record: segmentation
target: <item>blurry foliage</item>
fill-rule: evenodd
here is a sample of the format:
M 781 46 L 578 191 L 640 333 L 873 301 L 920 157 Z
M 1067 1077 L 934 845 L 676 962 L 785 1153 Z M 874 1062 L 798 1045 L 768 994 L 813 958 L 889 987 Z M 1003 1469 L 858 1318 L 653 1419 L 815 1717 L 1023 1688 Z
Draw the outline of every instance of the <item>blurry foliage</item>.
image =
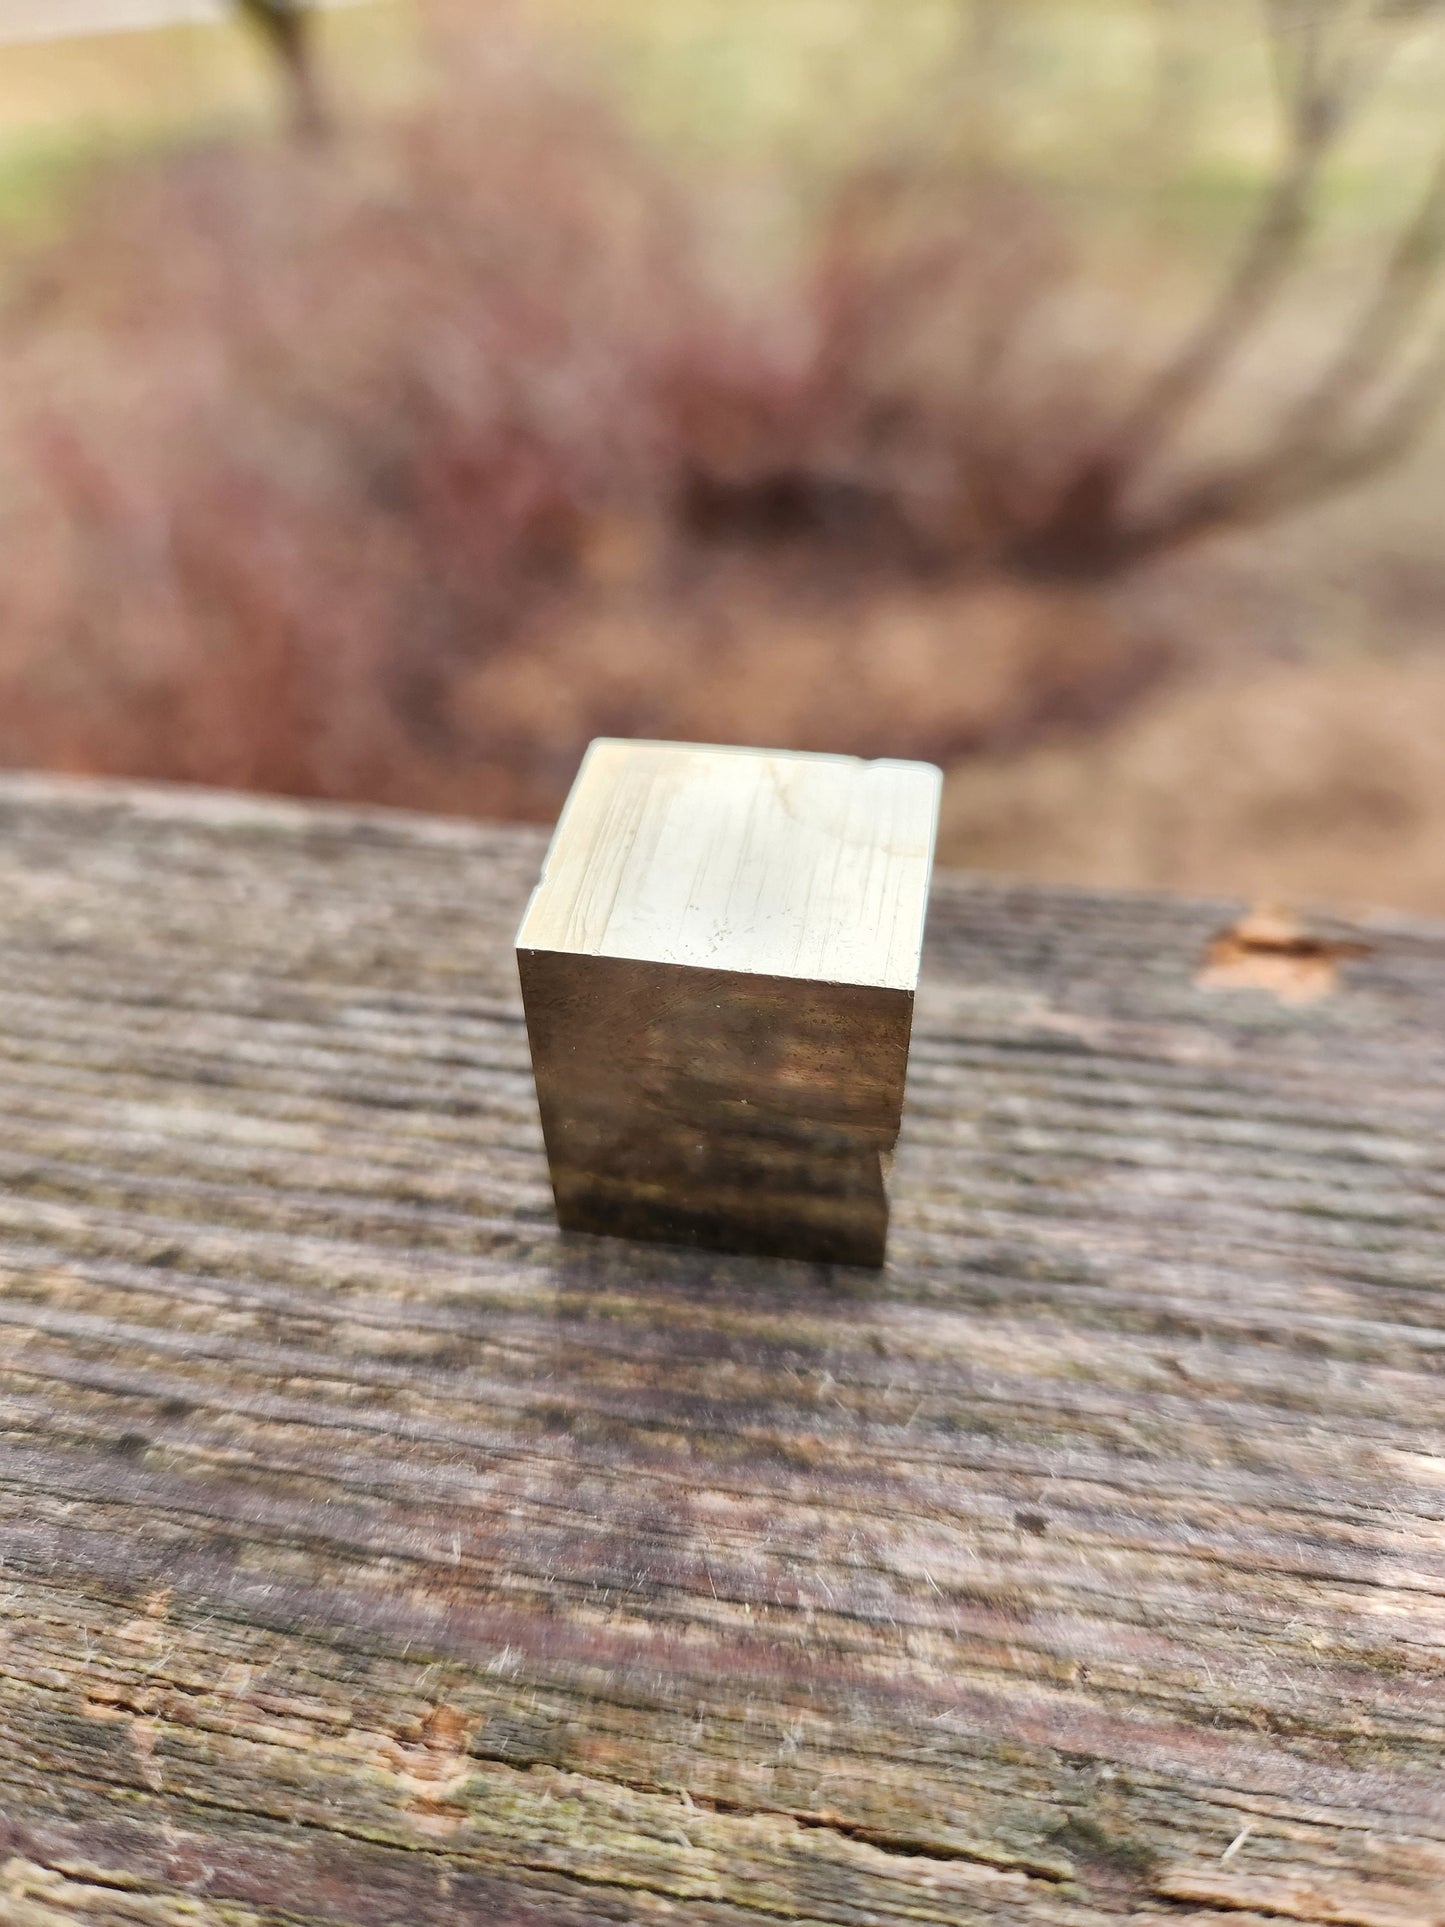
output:
M 951 752 L 984 740 L 1025 739 L 1042 719 L 1121 699 L 1150 667 L 1085 620 L 1058 650 L 990 606 L 972 640 L 977 675 L 947 692 L 957 613 L 934 585 L 977 559 L 965 533 L 928 527 L 928 503 L 878 436 L 894 413 L 888 283 L 903 274 L 939 312 L 979 267 L 1032 287 L 1052 257 L 1003 244 L 994 214 L 918 198 L 884 245 L 897 184 L 863 177 L 840 200 L 809 277 L 734 298 L 699 202 L 588 93 L 550 79 L 532 52 L 492 24 L 464 33 L 454 16 L 445 40 L 447 88 L 408 117 L 324 145 L 217 145 L 113 168 L 14 294 L 3 319 L 5 433 L 0 475 L 0 758 L 491 811 L 550 809 L 588 735 L 608 729 Z M 1008 229 L 1035 218 L 1027 198 L 999 212 Z
M 769 438 L 789 423 L 796 443 L 779 474 L 825 476 L 830 465 L 874 491 L 880 507 L 906 512 L 940 561 L 965 553 L 1025 577 L 1104 579 L 1219 530 L 1263 522 L 1369 480 L 1419 444 L 1445 393 L 1445 320 L 1437 297 L 1445 253 L 1445 140 L 1432 156 L 1415 199 L 1342 309 L 1335 341 L 1237 455 L 1200 461 L 1191 441 L 1198 417 L 1222 396 L 1299 273 L 1321 216 L 1328 166 L 1422 11 L 1385 0 L 1267 0 L 1263 23 L 1280 109 L 1279 149 L 1229 273 L 1184 327 L 1179 345 L 1148 370 L 1133 343 L 1120 350 L 1124 319 L 1102 350 L 1082 356 L 1067 339 L 1083 302 L 1074 263 L 1042 218 L 1038 197 L 993 169 L 987 126 L 970 146 L 971 170 L 915 164 L 844 184 L 826 224 L 812 294 L 813 356 L 791 393 L 771 398 Z M 993 58 L 1004 30 L 1001 0 L 973 0 L 971 54 L 980 68 Z
M 606 514 L 653 515 L 668 476 L 665 380 L 689 311 L 685 242 L 664 187 L 602 114 L 501 50 L 472 69 L 451 103 L 344 152 L 254 146 L 197 151 L 107 176 L 65 241 L 36 267 L 6 316 L 5 453 L 0 549 L 12 562 L 0 583 L 0 750 L 9 758 L 141 770 L 289 790 L 395 795 L 408 765 L 438 752 L 449 680 L 468 662 L 515 639 L 576 573 L 592 527 Z
M 967 64 L 941 70 L 918 138 L 832 172 L 797 262 L 739 275 L 744 248 L 720 249 L 716 201 L 619 124 L 593 91 L 560 83 L 494 14 L 435 0 L 445 86 L 408 114 L 318 143 L 214 145 L 113 169 L 16 291 L 0 324 L 6 365 L 0 512 L 0 759 L 495 811 L 550 809 L 588 735 L 605 729 L 951 755 L 1109 716 L 1161 672 L 1168 652 L 1117 625 L 1079 590 L 1220 526 L 1267 517 L 1393 460 L 1429 418 L 1442 374 L 1432 306 L 1445 226 L 1445 170 L 1438 165 L 1339 338 L 1253 447 L 1223 458 L 1196 444 L 1195 417 L 1224 389 L 1302 262 L 1330 161 L 1395 40 L 1430 26 L 1360 0 L 1274 0 L 1271 35 L 1283 138 L 1237 266 L 1154 366 L 1080 261 L 1065 202 L 1008 159 L 992 63 L 1008 60 L 1008 13 L 994 0 L 952 10 Z M 313 75 L 291 66 L 297 123 L 314 127 L 321 107 Z M 1143 138 L 1164 140 L 1170 115 L 1142 115 Z

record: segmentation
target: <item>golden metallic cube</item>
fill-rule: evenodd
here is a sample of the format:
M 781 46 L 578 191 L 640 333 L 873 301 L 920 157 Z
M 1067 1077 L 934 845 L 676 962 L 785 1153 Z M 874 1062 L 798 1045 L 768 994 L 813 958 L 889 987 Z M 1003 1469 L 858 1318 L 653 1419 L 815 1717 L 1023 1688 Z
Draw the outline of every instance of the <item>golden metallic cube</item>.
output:
M 888 1216 L 885 1176 L 900 1122 L 941 780 L 932 765 L 747 749 L 600 739 L 588 749 L 516 939 L 524 1005 L 558 1216 L 563 1229 L 876 1267 L 884 1261 Z

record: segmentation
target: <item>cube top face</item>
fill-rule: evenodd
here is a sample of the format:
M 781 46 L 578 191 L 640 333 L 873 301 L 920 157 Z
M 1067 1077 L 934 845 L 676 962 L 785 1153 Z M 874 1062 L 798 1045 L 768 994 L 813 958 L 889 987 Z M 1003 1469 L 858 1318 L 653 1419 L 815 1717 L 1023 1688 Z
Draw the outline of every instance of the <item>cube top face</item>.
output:
M 574 785 L 517 938 L 518 948 L 911 992 L 917 981 L 941 781 L 940 771 L 927 764 L 697 745 L 601 739 L 591 745 Z

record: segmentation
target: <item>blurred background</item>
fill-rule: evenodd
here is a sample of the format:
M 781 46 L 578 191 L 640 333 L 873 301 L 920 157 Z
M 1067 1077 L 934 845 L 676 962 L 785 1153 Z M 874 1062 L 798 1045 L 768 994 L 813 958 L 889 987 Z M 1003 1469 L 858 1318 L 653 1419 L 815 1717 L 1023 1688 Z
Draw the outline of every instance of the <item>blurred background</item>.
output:
M 928 757 L 947 769 L 943 860 L 1050 879 L 1445 911 L 1445 7 L 1417 0 L 357 0 L 0 0 L 0 766 L 155 777 L 495 816 L 551 818 L 592 735 L 635 734 Z

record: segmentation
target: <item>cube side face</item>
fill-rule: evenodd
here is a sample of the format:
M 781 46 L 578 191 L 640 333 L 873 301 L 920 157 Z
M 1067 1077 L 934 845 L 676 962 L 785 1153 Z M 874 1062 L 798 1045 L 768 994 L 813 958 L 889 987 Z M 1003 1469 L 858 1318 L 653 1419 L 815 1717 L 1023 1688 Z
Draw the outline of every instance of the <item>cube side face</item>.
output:
M 518 949 L 519 968 L 543 1127 L 562 1228 L 725 1250 L 873 1266 L 883 1263 L 888 1221 L 885 1170 L 900 1127 L 913 1004 L 913 992 L 535 949 Z

